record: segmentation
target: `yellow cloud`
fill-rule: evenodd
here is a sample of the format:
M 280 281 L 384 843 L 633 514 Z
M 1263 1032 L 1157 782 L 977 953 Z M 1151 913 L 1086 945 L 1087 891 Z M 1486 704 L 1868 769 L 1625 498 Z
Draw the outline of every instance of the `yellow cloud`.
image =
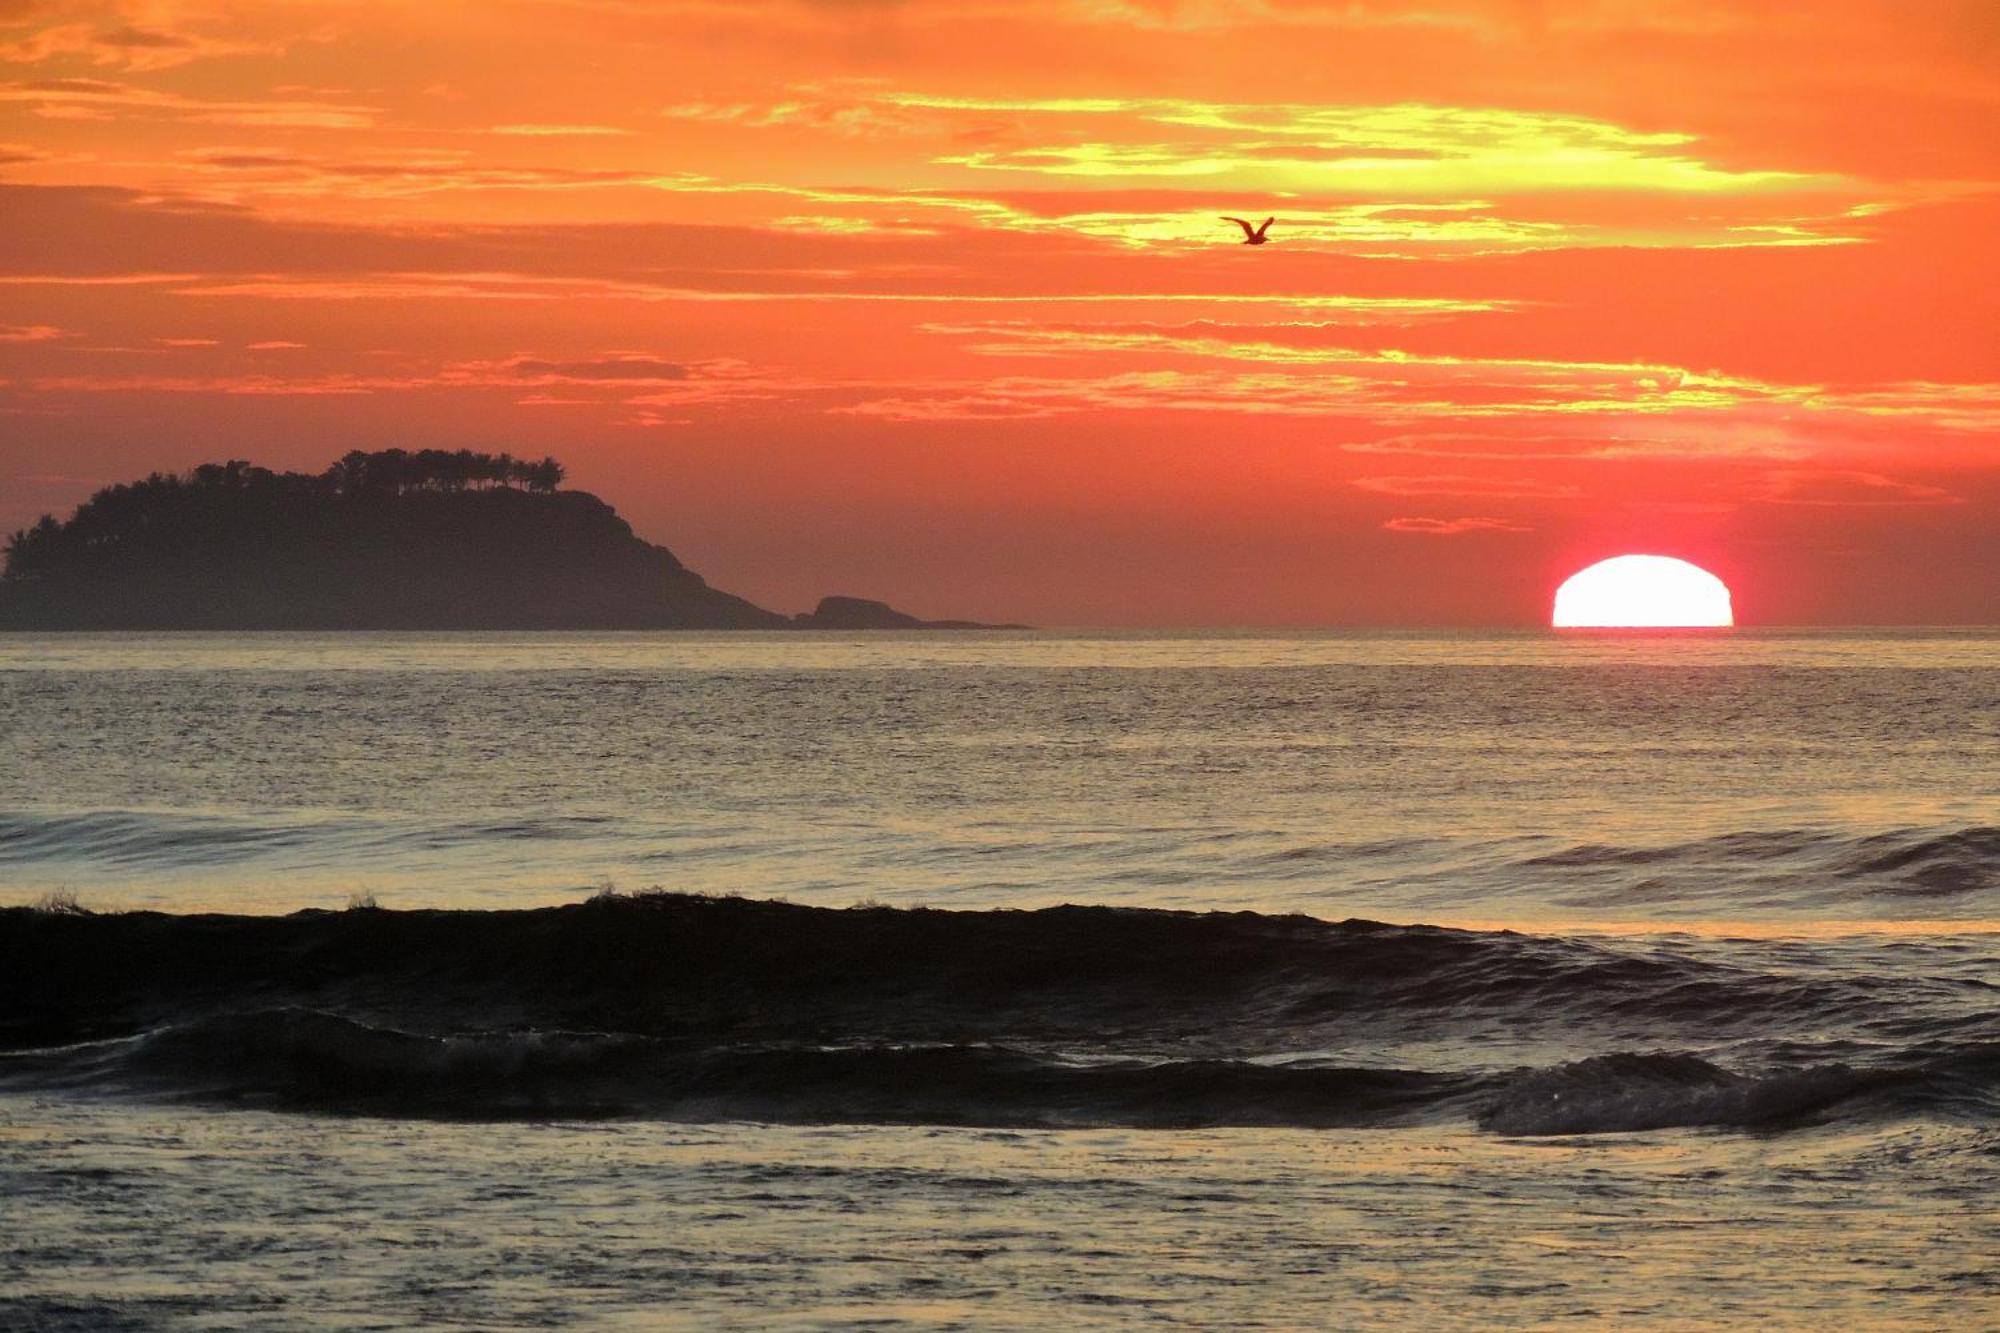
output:
M 630 137 L 636 132 L 625 128 L 603 125 L 531 124 L 507 124 L 493 127 L 490 132 L 497 135 L 519 137 Z
M 1718 226 L 1714 219 L 1665 217 L 1645 225 L 1519 219 L 1502 216 L 1487 200 L 1289 206 L 1278 216 L 1274 237 L 1283 242 L 1382 257 L 1440 253 L 1471 255 L 1582 248 L 1742 248 L 1860 243 L 1861 236 L 1816 231 L 1801 223 Z M 1229 230 L 1211 208 L 1149 213 L 1088 211 L 1039 216 L 1012 213 L 996 224 L 1012 230 L 1091 235 L 1135 247 L 1213 244 Z
M 1070 118 L 1117 118 L 1143 134 L 1146 126 L 1171 126 L 1188 134 L 1180 141 L 1098 140 L 980 151 L 938 157 L 937 162 L 978 169 L 1077 177 L 1201 177 L 1272 190 L 1311 190 L 1400 195 L 1487 195 L 1575 189 L 1715 193 L 1833 184 L 1838 178 L 1777 170 L 1732 170 L 1708 164 L 1683 151 L 1696 139 L 1687 133 L 1636 131 L 1602 119 L 1511 109 L 1410 103 L 1352 106 L 1208 103 L 1183 100 L 1071 99 L 1041 100 L 965 99 L 892 92 L 881 99 L 893 105 Z
M 210 100 L 96 78 L 58 78 L 0 82 L 0 101 L 26 104 L 42 117 L 61 119 L 114 119 L 137 116 L 154 116 L 197 124 L 225 124 L 271 128 L 365 129 L 375 124 L 379 113 L 370 107 L 288 98 L 225 100 Z

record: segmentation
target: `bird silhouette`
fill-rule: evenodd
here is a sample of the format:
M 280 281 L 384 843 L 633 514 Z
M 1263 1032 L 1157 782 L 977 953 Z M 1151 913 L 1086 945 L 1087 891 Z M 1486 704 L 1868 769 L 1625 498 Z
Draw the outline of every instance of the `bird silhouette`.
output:
M 1222 220 L 1233 222 L 1243 229 L 1245 236 L 1244 245 L 1262 245 L 1268 242 L 1267 231 L 1274 221 L 1275 217 L 1267 217 L 1262 224 L 1253 228 L 1250 222 L 1241 218 L 1224 216 Z

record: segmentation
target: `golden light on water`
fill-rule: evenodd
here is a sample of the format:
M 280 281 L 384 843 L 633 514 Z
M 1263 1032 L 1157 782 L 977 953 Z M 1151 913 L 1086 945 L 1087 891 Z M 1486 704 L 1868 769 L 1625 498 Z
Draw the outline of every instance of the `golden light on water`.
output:
M 1671 557 L 1634 554 L 1603 560 L 1574 574 L 1557 589 L 1551 623 L 1557 628 L 1673 628 L 1728 627 L 1734 624 L 1730 591 L 1720 579 L 1690 562 Z

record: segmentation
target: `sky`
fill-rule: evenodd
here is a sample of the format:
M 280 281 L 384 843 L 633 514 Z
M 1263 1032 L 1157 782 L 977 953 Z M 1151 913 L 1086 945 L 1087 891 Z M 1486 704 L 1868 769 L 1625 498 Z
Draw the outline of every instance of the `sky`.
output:
M 1740 624 L 1988 623 L 2000 616 L 2000 9 L 1988 0 L 1828 0 L 1808 6 L 1710 0 L 960 0 L 245 0 L 0 0 L 0 531 L 69 509 L 100 485 L 230 457 L 315 472 L 348 448 L 468 447 L 560 456 L 571 476 L 719 586 L 788 612 L 831 592 L 884 598 L 915 613 L 1064 625 L 1498 625 L 1546 623 L 1555 585 L 1591 560 L 1634 551 L 1692 559 L 1730 584 Z M 1278 219 L 1258 248 L 1222 215 Z

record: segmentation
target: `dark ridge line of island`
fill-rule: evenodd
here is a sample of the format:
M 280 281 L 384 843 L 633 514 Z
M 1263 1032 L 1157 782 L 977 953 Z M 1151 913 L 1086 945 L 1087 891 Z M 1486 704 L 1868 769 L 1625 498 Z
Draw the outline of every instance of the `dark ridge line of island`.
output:
M 63 522 L 50 515 L 9 538 L 0 575 L 0 630 L 781 630 L 1016 629 L 964 620 L 925 621 L 872 599 L 829 595 L 811 612 L 786 616 L 710 586 L 665 547 L 643 541 L 608 503 L 587 492 L 560 489 L 565 468 L 553 458 L 532 461 L 471 450 L 351 451 L 320 474 L 276 472 L 238 459 L 100 489 Z

